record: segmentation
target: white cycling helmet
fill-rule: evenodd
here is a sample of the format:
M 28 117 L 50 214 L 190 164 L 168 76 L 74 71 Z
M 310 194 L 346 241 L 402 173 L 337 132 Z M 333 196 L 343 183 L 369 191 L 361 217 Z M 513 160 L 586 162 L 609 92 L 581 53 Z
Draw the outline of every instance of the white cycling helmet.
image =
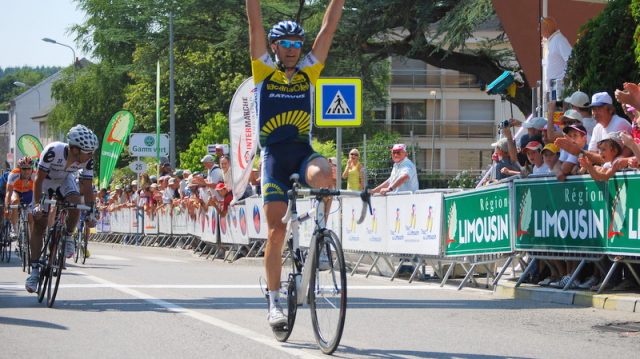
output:
M 83 125 L 76 125 L 70 129 L 67 135 L 67 141 L 69 145 L 78 147 L 84 152 L 94 152 L 98 147 L 98 139 L 96 135 L 88 128 Z

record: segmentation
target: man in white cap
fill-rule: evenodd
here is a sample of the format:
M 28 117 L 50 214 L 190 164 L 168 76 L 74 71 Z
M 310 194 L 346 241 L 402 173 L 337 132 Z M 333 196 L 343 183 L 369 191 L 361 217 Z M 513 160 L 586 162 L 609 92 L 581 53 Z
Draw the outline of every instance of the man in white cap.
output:
M 587 131 L 589 139 L 590 138 L 597 123 L 595 119 L 592 116 L 590 105 L 590 100 L 589 96 L 585 93 L 581 91 L 576 91 L 568 98 L 564 101 L 571 105 L 571 109 L 578 111 L 582 117 L 581 122 Z
M 201 162 L 208 172 L 207 171 L 207 176 L 206 180 L 207 184 L 207 187 L 211 188 L 215 188 L 216 184 L 224 181 L 223 172 L 221 168 L 215 162 L 215 158 L 211 155 L 205 155 L 201 160 Z
M 385 194 L 390 192 L 417 191 L 419 186 L 418 181 L 416 168 L 412 161 L 407 157 L 406 146 L 405 144 L 395 144 L 392 148 L 392 159 L 394 163 L 390 177 L 380 185 L 373 189 L 372 193 L 378 193 Z
M 561 148 L 576 156 L 582 153 L 589 158 L 593 164 L 602 164 L 603 160 L 599 154 L 597 144 L 604 139 L 607 133 L 614 132 L 620 132 L 631 133 L 631 124 L 623 118 L 616 115 L 611 96 L 606 92 L 598 92 L 593 95 L 591 101 L 591 109 L 593 117 L 597 122 L 588 145 L 588 150 L 584 151 L 573 144 L 574 143 L 563 138 L 557 139 L 555 143 Z

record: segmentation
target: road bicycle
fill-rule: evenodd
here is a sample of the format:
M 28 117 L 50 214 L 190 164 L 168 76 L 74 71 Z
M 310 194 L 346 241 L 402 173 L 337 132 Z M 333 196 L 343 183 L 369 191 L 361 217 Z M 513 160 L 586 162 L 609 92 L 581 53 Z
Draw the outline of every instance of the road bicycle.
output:
M 315 338 L 323 353 L 330 354 L 334 352 L 340 343 L 346 315 L 347 301 L 347 290 L 346 267 L 340 239 L 333 231 L 325 227 L 326 216 L 325 199 L 336 196 L 359 196 L 363 202 L 362 212 L 358 224 L 364 220 L 367 206 L 371 212 L 370 195 L 368 191 L 333 190 L 329 189 L 301 189 L 295 173 L 291 178 L 293 184 L 292 189 L 288 191 L 288 206 L 286 214 L 282 219 L 283 223 L 287 223 L 288 245 L 291 270 L 286 280 L 281 283 L 280 293 L 282 298 L 287 298 L 282 310 L 287 318 L 286 325 L 271 328 L 277 340 L 283 342 L 289 338 L 295 323 L 297 308 L 305 303 L 309 304 Z M 308 249 L 301 248 L 299 242 L 300 235 L 299 230 L 300 223 L 310 219 L 314 221 L 314 229 Z M 311 210 L 299 216 L 297 209 L 297 196 L 311 196 L 315 198 L 315 204 Z
M 22 269 L 24 273 L 26 271 L 31 272 L 30 249 L 30 238 L 29 215 L 29 211 L 30 205 L 22 203 L 21 204 L 11 205 L 8 207 L 11 209 L 19 209 L 17 234 L 18 236 L 18 240 L 16 246 L 16 251 L 22 262 Z
M 74 260 L 77 264 L 81 256 L 82 258 L 81 264 L 85 264 L 87 256 L 88 240 L 87 232 L 85 233 L 86 226 L 84 218 L 81 218 L 78 229 L 74 235 L 74 238 L 76 249 Z
M 0 219 L 2 222 L 2 229 L 0 235 L 0 261 L 10 262 L 11 256 L 12 238 L 11 240 L 10 232 L 11 224 L 8 217 Z M 1 209 L 4 210 L 4 206 L 0 206 Z
M 66 221 L 69 209 L 88 210 L 93 208 L 82 204 L 75 204 L 57 200 L 43 199 L 41 206 L 50 205 L 49 210 L 55 210 L 55 218 L 52 226 L 48 227 L 46 238 L 41 252 L 39 264 L 40 268 L 40 273 L 37 291 L 38 297 L 38 301 L 42 302 L 46 293 L 47 301 L 47 306 L 51 308 L 54 304 L 63 270 L 65 267 L 65 244 L 63 240 L 66 226 Z

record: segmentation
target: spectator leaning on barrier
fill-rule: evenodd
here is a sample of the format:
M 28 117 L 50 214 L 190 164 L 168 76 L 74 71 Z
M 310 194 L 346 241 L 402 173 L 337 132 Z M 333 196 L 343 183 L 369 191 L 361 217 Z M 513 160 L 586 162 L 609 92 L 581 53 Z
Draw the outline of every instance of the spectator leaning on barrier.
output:
M 560 155 L 561 167 L 556 177 L 560 181 L 564 181 L 567 176 L 577 174 L 579 167 L 577 155 L 575 155 L 570 152 L 565 150 L 565 148 L 579 148 L 583 150 L 587 148 L 587 132 L 580 122 L 572 125 L 564 127 L 563 130 L 566 136 L 555 139 L 555 144 L 562 149 Z
M 213 155 L 205 155 L 201 160 L 201 162 L 207 171 L 207 179 L 206 177 L 207 186 L 214 189 L 216 184 L 223 181 L 223 170 L 216 164 Z
M 613 104 L 611 96 L 605 92 L 593 94 L 592 98 L 591 107 L 593 116 L 598 123 L 594 128 L 591 140 L 590 139 L 588 150 L 590 151 L 583 153 L 590 159 L 593 164 L 601 164 L 605 162 L 598 154 L 598 144 L 601 140 L 605 139 L 607 134 L 613 132 L 622 132 L 631 133 L 631 126 L 629 122 L 623 118 L 615 114 L 615 108 Z
M 550 143 L 545 145 L 542 151 L 543 160 L 548 169 L 548 173 L 556 175 L 558 174 L 561 168 L 561 164 L 559 160 L 559 154 L 560 150 L 554 143 Z
M 226 216 L 229 205 L 233 198 L 233 196 L 223 183 L 219 183 L 215 189 L 217 196 L 220 200 L 215 201 L 213 205 L 221 216 Z
M 385 194 L 391 192 L 401 192 L 408 191 L 412 192 L 417 191 L 419 186 L 418 181 L 416 168 L 412 161 L 407 156 L 406 145 L 402 144 L 395 144 L 392 148 L 392 159 L 394 163 L 390 177 L 381 184 L 372 190 L 373 193 Z
M 535 141 L 530 141 L 524 149 L 523 147 L 523 153 L 525 153 L 529 161 L 532 165 L 531 174 L 536 175 L 545 174 L 549 173 L 549 169 L 545 163 L 542 154 L 543 144 L 539 142 Z
M 517 160 L 517 151 L 513 140 L 511 131 L 509 127 L 502 128 L 502 132 L 504 137 L 491 145 L 494 147 L 494 156 L 496 162 L 494 168 L 493 180 L 500 180 L 509 177 L 513 175 L 512 171 L 520 173 L 521 169 Z
M 601 166 L 593 165 L 587 156 L 580 156 L 579 161 L 582 167 L 586 169 L 593 179 L 597 181 L 606 181 L 615 174 L 615 172 L 624 168 L 628 167 L 628 162 L 626 158 L 621 158 L 624 146 L 622 144 L 621 133 L 617 132 L 612 132 L 605 135 L 605 137 L 597 143 L 600 156 L 604 162 Z

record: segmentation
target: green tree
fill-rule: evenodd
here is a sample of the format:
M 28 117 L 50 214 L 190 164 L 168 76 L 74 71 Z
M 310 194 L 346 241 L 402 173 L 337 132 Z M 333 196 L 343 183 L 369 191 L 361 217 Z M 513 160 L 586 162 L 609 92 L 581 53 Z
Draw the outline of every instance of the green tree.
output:
M 179 153 L 180 163 L 180 167 L 186 169 L 194 170 L 203 168 L 200 159 L 207 154 L 207 145 L 218 143 L 229 143 L 228 120 L 224 114 L 220 113 L 208 117 L 206 122 L 198 126 L 198 130 L 193 137 L 187 149 Z
M 605 91 L 612 95 L 617 88 L 621 88 L 624 82 L 639 82 L 638 62 L 632 50 L 637 48 L 638 43 L 632 29 L 637 28 L 640 23 L 640 6 L 637 0 L 614 0 L 609 2 L 602 12 L 584 25 L 580 31 L 581 35 L 573 49 L 568 65 L 567 77 L 570 85 L 569 90 L 580 90 L 588 93 L 592 93 Z
M 454 70 L 475 75 L 482 83 L 489 84 L 505 70 L 519 71 L 513 50 L 505 50 L 507 41 L 503 33 L 494 38 L 485 39 L 473 47 L 468 47 L 466 42 L 480 26 L 496 19 L 491 0 L 456 0 L 434 1 L 410 0 L 353 0 L 349 2 L 350 10 L 345 12 L 341 26 L 335 40 L 341 48 L 351 49 L 351 56 L 368 55 L 371 63 L 396 55 L 420 60 L 439 68 Z M 531 105 L 530 90 L 524 74 L 525 87 L 518 88 L 515 98 L 508 98 L 524 113 L 529 113 Z

